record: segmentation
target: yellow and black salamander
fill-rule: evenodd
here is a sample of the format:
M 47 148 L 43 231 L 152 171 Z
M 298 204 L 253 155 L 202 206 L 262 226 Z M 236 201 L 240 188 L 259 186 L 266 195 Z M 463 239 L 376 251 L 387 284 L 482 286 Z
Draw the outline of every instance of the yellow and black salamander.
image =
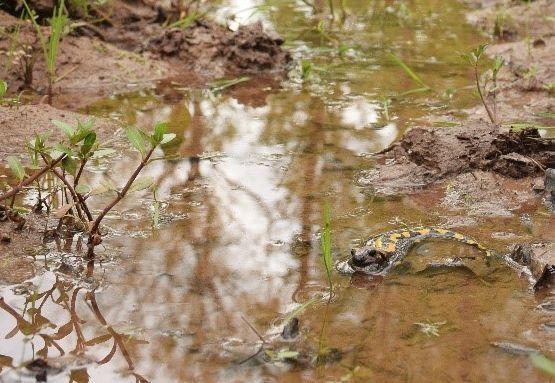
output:
M 398 229 L 371 237 L 363 246 L 351 250 L 351 257 L 347 261 L 339 262 L 337 265 L 338 272 L 347 273 L 361 272 L 369 274 L 382 274 L 390 268 L 406 255 L 413 245 L 424 240 L 435 238 L 453 240 L 473 246 L 484 252 L 488 257 L 490 253 L 486 248 L 473 239 L 465 235 L 442 228 L 424 227 L 409 229 Z

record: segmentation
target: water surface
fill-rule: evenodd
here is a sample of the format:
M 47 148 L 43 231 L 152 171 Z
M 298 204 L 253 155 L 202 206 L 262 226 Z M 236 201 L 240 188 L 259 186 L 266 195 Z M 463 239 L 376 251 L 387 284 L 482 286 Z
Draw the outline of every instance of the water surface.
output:
M 157 121 L 166 121 L 178 138 L 155 155 L 173 156 L 171 160 L 154 162 L 144 173 L 157 179 L 156 199 L 162 207 L 159 225 L 153 225 L 154 196 L 145 190 L 122 202 L 105 222 L 109 235 L 94 264 L 86 264 L 74 253 L 77 240 L 37 257 L 38 276 L 24 286 L 2 288 L 0 334 L 1 365 L 18 367 L 40 355 L 68 367 L 48 381 L 258 382 L 313 382 L 548 381 L 547 377 L 533 368 L 524 350 L 533 349 L 549 354 L 553 348 L 553 309 L 549 296 L 533 296 L 528 281 L 499 258 L 486 265 L 481 254 L 468 246 L 439 241 L 422 243 L 411 251 L 405 264 L 382 280 L 334 275 L 334 297 L 328 302 L 324 297 L 328 290 L 319 246 L 323 207 L 327 200 L 332 207 L 333 253 L 337 261 L 368 236 L 405 225 L 451 225 L 501 253 L 512 242 L 552 237 L 552 220 L 540 207 L 503 217 L 470 216 L 440 206 L 442 186 L 412 196 L 380 197 L 356 183 L 359 172 L 373 166 L 368 154 L 389 146 L 410 126 L 428 124 L 429 116 L 446 120 L 477 101 L 471 95 L 469 72 L 456 51 L 467 51 L 485 38 L 464 23 L 464 7 L 456 1 L 351 1 L 345 22 L 326 23 L 326 36 L 317 31 L 319 22 L 301 2 L 250 3 L 248 11 L 231 2 L 219 15 L 239 12 L 282 33 L 297 58 L 312 61 L 312 73 L 304 82 L 298 72 L 282 83 L 258 78 L 217 94 L 205 89 L 191 89 L 175 78 L 140 93 L 116 95 L 88 107 L 85 111 L 148 130 Z M 137 162 L 136 152 L 115 157 L 112 165 L 100 164 L 86 178 L 92 184 L 108 177 L 121 184 Z M 391 61 L 388 51 L 394 52 L 416 71 L 434 92 L 411 92 L 420 86 Z M 278 340 L 284 319 L 295 310 L 300 322 L 300 337 L 292 343 Z M 454 256 L 475 257 L 466 268 L 430 269 L 428 264 Z M 0 381 L 34 381 L 23 368 L 2 370 Z M 298 363 L 278 358 L 288 351 Z M 522 214 L 531 216 L 531 224 L 523 225 Z

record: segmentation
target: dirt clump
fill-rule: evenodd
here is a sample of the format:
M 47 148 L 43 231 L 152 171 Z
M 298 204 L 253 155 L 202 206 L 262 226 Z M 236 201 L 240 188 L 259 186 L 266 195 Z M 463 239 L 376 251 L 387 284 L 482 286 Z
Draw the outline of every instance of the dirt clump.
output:
M 377 192 L 387 194 L 414 190 L 456 175 L 476 170 L 492 171 L 503 176 L 515 178 L 529 177 L 542 173 L 542 168 L 555 167 L 555 140 L 542 138 L 537 129 L 526 129 L 519 132 L 506 131 L 500 132 L 497 127 L 484 123 L 469 123 L 465 126 L 446 129 L 413 128 L 407 131 L 401 140 L 375 157 L 378 162 L 374 168 L 362 173 L 358 181 L 361 185 L 373 186 Z
M 234 32 L 212 22 L 203 20 L 186 29 L 174 28 L 161 30 L 159 34 L 148 41 L 144 49 L 157 54 L 162 58 L 169 57 L 177 59 L 181 68 L 214 77 L 222 76 L 226 73 L 245 73 L 266 71 L 275 72 L 284 72 L 291 60 L 290 53 L 280 48 L 284 40 L 277 35 L 264 32 L 260 22 L 240 27 Z

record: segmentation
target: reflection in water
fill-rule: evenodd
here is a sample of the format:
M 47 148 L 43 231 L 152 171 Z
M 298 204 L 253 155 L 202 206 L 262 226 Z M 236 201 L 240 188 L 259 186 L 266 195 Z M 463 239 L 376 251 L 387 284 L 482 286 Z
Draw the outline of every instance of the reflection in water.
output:
M 83 383 L 96 378 L 95 374 L 87 371 L 109 363 L 115 364 L 115 358 L 122 357 L 128 367 L 121 371 L 122 376 L 131 376 L 137 382 L 149 382 L 135 370 L 135 365 L 128 348 L 143 342 L 131 335 L 116 331 L 106 320 L 97 303 L 95 288 L 87 288 L 76 285 L 55 274 L 49 272 L 35 279 L 38 285 L 28 283 L 13 289 L 13 293 L 0 298 L 0 309 L 12 319 L 2 321 L 1 330 L 10 344 L 24 343 L 23 356 L 18 347 L 5 347 L 5 352 L 9 349 L 18 352 L 0 356 L 2 370 L 10 367 L 11 380 L 20 380 L 14 376 L 26 377 L 34 377 L 36 381 L 64 381 L 64 377 L 69 377 L 69 382 Z M 87 284 L 96 284 L 93 276 L 94 264 L 91 260 L 86 267 L 86 276 Z
M 151 92 L 114 96 L 89 108 L 89 112 L 116 117 L 145 129 L 164 119 L 178 138 L 155 155 L 172 158 L 155 162 L 145 170 L 159 185 L 156 196 L 163 206 L 158 227 L 151 224 L 153 198 L 145 190 L 122 202 L 106 221 L 106 248 L 98 250 L 102 265 L 77 265 L 68 271 L 59 263 L 79 247 L 79 239 L 67 238 L 47 256 L 44 273 L 29 285 L 1 289 L 1 380 L 14 381 L 16 376 L 34 374 L 21 366 L 47 356 L 49 381 L 71 382 L 148 381 L 158 382 L 327 381 L 540 381 L 541 377 L 524 356 L 514 356 L 491 346 L 494 342 L 527 346 L 547 352 L 555 345 L 548 324 L 554 314 L 547 309 L 550 297 L 534 300 L 525 283 L 500 261 L 485 270 L 479 262 L 468 269 L 429 270 L 427 265 L 455 255 L 463 257 L 472 255 L 466 247 L 448 243 L 429 243 L 416 247 L 399 270 L 381 279 L 334 277 L 336 295 L 329 305 L 316 298 L 327 289 L 319 251 L 321 209 L 327 199 L 332 204 L 334 256 L 338 259 L 369 235 L 399 227 L 399 221 L 432 225 L 460 219 L 463 212 L 443 210 L 434 191 L 414 197 L 379 198 L 353 182 L 359 171 L 372 165 L 366 154 L 383 149 L 422 116 L 456 108 L 467 101 L 449 102 L 426 93 L 394 98 L 415 85 L 385 58 L 383 46 L 393 49 L 436 89 L 459 88 L 469 83 L 452 53 L 475 44 L 476 34 L 459 23 L 462 13 L 458 3 L 422 0 L 411 2 L 374 1 L 353 3 L 345 23 L 333 23 L 330 34 L 353 47 L 351 60 L 337 55 L 335 45 L 322 41 L 309 8 L 288 2 L 260 13 L 279 30 L 284 30 L 298 54 L 310 56 L 316 68 L 312 81 L 302 84 L 290 80 L 281 85 L 266 79 L 254 79 L 222 94 L 161 84 Z M 500 241 L 492 243 L 490 234 L 500 226 L 527 240 L 530 230 L 538 237 L 550 239 L 553 219 L 531 210 L 532 227 L 523 228 L 518 217 L 479 217 L 477 225 L 464 227 L 462 231 L 501 251 L 508 243 Z M 260 341 L 242 318 L 245 318 L 275 350 L 303 351 L 307 364 L 263 363 L 254 358 L 240 364 L 259 349 Z M 130 162 L 122 160 L 85 176 L 92 186 L 106 176 L 116 180 L 129 172 Z M 277 341 L 284 318 L 292 312 L 300 319 L 300 336 L 284 346 Z M 327 364 L 315 355 L 329 351 Z M 41 372 L 46 369 L 37 361 L 33 367 Z M 391 99 L 386 117 L 385 99 Z

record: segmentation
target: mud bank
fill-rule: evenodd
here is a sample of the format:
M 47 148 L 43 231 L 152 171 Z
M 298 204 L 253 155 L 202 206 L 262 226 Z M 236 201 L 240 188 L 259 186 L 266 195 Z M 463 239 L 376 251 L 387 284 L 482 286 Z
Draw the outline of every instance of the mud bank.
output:
M 220 77 L 245 74 L 283 77 L 291 60 L 289 53 L 281 48 L 283 41 L 277 34 L 265 32 L 260 23 L 241 27 L 236 31 L 232 31 L 208 19 L 197 19 L 186 27 L 172 27 L 175 17 L 156 6 L 140 2 L 115 1 L 105 6 L 95 5 L 87 16 L 79 20 L 80 14 L 73 14 L 71 32 L 62 38 L 59 49 L 54 87 L 54 105 L 74 110 L 91 102 L 94 98 L 103 97 L 117 92 L 149 86 L 156 80 L 172 77 L 185 76 L 192 80 L 188 85 L 199 85 Z M 38 98 L 46 93 L 48 76 L 39 39 L 35 29 L 29 20 L 21 20 L 13 16 L 21 14 L 21 6 L 8 2 L 2 7 L 13 14 L 0 10 L 0 67 L 6 68 L 4 78 L 9 84 L 9 95 L 15 95 L 23 91 Z M 45 17 L 51 15 L 53 2 L 39 2 L 37 12 Z M 102 22 L 94 23 L 95 17 L 101 18 Z M 48 28 L 44 28 L 43 34 L 48 34 Z
M 484 123 L 469 123 L 464 126 L 444 129 L 414 128 L 406 132 L 401 140 L 375 157 L 378 162 L 374 168 L 362 174 L 358 181 L 362 185 L 374 187 L 377 192 L 387 194 L 398 192 L 409 192 L 463 173 L 479 170 L 492 171 L 506 177 L 517 178 L 532 177 L 542 174 L 544 168 L 555 167 L 555 140 L 542 138 L 536 129 L 527 129 L 517 132 L 510 131 L 500 132 L 498 127 Z

